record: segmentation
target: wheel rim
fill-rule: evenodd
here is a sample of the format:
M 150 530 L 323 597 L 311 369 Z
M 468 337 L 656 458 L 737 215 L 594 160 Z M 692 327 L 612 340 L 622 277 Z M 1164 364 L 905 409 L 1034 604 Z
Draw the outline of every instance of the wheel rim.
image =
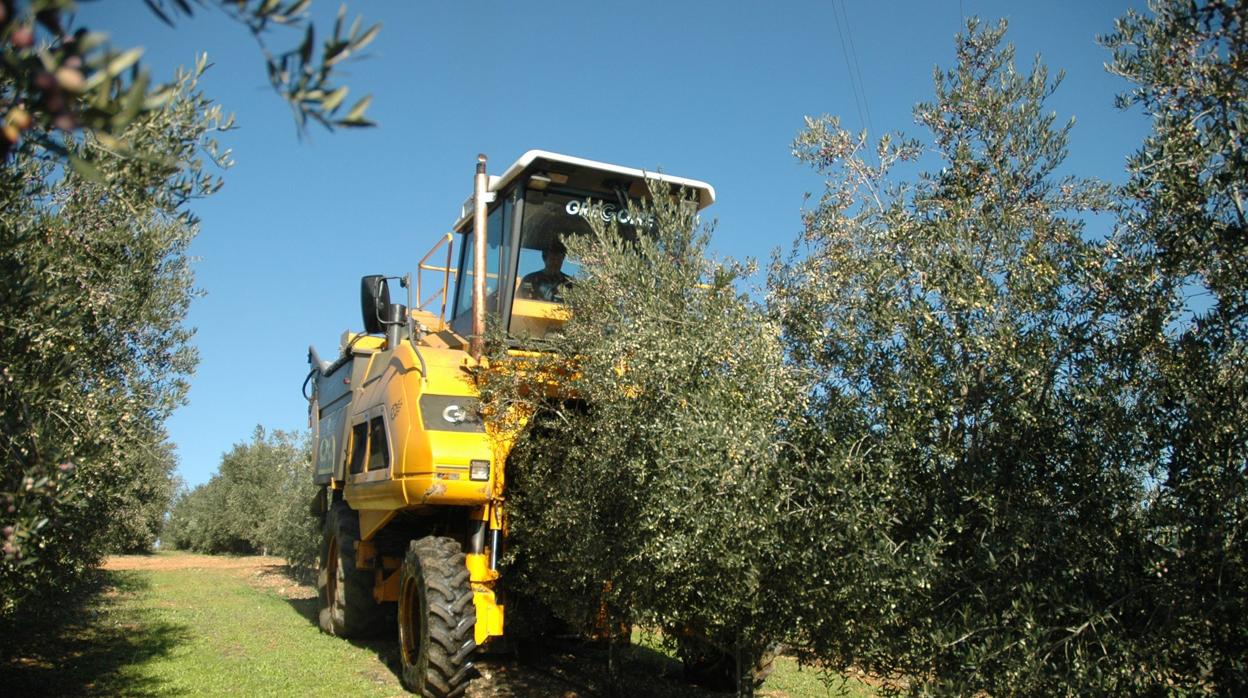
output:
M 338 549 L 336 536 L 331 536 L 328 543 L 328 548 L 326 558 L 326 607 L 332 611 L 337 602 L 338 570 Z
M 417 624 L 420 620 L 416 617 L 419 613 L 419 601 L 416 588 L 415 580 L 409 577 L 403 581 L 399 603 L 399 626 L 400 644 L 403 662 L 407 667 L 416 667 L 419 654 L 419 634 Z

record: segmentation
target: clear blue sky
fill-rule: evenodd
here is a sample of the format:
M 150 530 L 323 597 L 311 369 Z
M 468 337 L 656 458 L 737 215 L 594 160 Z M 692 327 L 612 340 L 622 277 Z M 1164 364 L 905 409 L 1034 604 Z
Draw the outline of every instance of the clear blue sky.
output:
M 192 250 L 201 297 L 189 312 L 201 358 L 188 400 L 168 424 L 181 460 L 180 474 L 191 486 L 208 480 L 231 445 L 247 439 L 257 423 L 271 429 L 306 429 L 306 403 L 300 395 L 308 343 L 332 357 L 342 331 L 359 327 L 358 280 L 363 274 L 407 272 L 454 220 L 470 190 L 476 153 L 485 152 L 496 175 L 528 149 L 538 148 L 709 181 L 717 188 L 718 203 L 707 212 L 719 221 L 712 247 L 717 254 L 764 259 L 777 247 L 787 248 L 799 231 L 803 193 L 820 191 L 822 180 L 791 157 L 791 143 L 805 115 L 838 114 L 850 127 L 861 128 L 840 31 L 849 30 L 874 133 L 898 130 L 924 135 L 912 122 L 912 103 L 930 98 L 932 69 L 953 65 L 953 37 L 966 17 L 1007 18 L 1022 70 L 1038 52 L 1053 71 L 1065 69 L 1067 79 L 1049 106 L 1062 118 L 1077 116 L 1068 170 L 1121 182 L 1124 160 L 1146 133 L 1142 116 L 1115 111 L 1112 97 L 1127 86 L 1103 70 L 1109 54 L 1094 42 L 1131 3 L 1106 1 L 988 2 L 969 0 L 712 2 L 351 2 L 348 10 L 384 27 L 365 59 L 348 65 L 352 97 L 371 92 L 377 130 L 322 132 L 300 142 L 287 107 L 268 87 L 260 54 L 247 32 L 210 9 L 170 30 L 136 1 L 84 3 L 81 23 L 110 32 L 117 46 L 143 46 L 155 78 L 164 81 L 203 50 L 215 65 L 201 84 L 205 92 L 237 116 L 240 129 L 222 136 L 237 161 L 219 195 L 193 205 L 203 224 Z M 324 23 L 339 5 L 321 0 L 313 8 Z M 297 37 L 277 34 L 270 43 L 283 49 Z

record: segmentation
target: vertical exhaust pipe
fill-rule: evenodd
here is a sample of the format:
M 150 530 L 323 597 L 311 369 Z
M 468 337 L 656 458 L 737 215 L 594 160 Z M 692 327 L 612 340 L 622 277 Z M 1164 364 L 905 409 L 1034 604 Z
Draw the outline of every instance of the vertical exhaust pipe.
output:
M 408 326 L 408 319 L 407 306 L 400 304 L 387 304 L 383 310 L 383 324 L 385 329 L 386 343 L 387 349 L 393 349 L 397 347 L 403 332 Z
M 486 238 L 487 232 L 486 209 L 486 198 L 488 182 L 486 171 L 486 156 L 479 153 L 474 182 L 474 245 L 472 302 L 473 314 L 472 333 L 470 337 L 470 354 L 476 361 L 483 355 L 486 317 L 485 299 L 486 271 Z

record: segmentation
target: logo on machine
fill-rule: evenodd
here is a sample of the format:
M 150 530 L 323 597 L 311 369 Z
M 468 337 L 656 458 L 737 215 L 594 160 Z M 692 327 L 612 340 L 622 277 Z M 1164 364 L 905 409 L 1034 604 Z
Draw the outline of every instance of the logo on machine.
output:
M 626 209 L 622 209 L 611 203 L 596 203 L 573 200 L 567 203 L 565 210 L 567 214 L 584 218 L 598 217 L 606 224 L 616 220 L 619 224 L 634 226 L 653 223 L 653 215 L 644 213 L 632 214 Z
M 456 404 L 450 404 L 442 412 L 443 419 L 449 423 L 454 424 L 460 424 L 466 421 L 468 417 L 468 411 L 463 407 Z

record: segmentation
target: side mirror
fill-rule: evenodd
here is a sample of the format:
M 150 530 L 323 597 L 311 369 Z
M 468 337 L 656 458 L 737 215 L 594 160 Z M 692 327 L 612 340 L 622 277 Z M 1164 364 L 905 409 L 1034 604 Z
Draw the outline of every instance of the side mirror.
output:
M 365 332 L 369 334 L 379 334 L 384 333 L 385 329 L 383 322 L 386 316 L 387 308 L 391 305 L 387 283 L 383 275 L 368 275 L 361 278 L 361 306 L 363 323 Z

